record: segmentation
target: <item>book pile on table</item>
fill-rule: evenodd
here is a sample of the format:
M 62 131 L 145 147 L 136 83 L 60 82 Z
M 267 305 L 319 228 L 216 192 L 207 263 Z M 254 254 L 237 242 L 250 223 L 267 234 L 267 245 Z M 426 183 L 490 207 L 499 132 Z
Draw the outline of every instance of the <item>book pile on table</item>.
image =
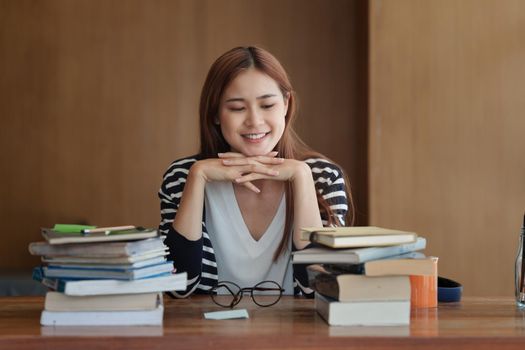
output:
M 292 260 L 294 264 L 306 264 L 308 273 L 310 287 L 315 291 L 315 307 L 319 314 L 331 325 L 409 325 L 411 308 L 430 307 L 437 307 L 437 257 L 427 257 L 421 252 L 426 246 L 426 239 L 410 232 L 368 226 L 355 227 L 306 228 L 302 230 L 302 239 L 312 241 L 313 246 L 294 252 Z
M 45 307 L 41 315 L 41 325 L 54 325 L 85 326 L 89 325 L 110 326 L 127 325 L 140 326 L 163 325 L 163 308 L 162 291 L 185 290 L 187 281 L 186 273 L 172 273 L 173 263 L 166 260 L 167 248 L 155 229 L 146 229 L 139 227 L 121 227 L 106 229 L 80 229 L 74 225 L 55 225 L 54 229 L 42 229 L 41 233 L 46 241 L 30 243 L 29 248 L 30 254 L 41 256 L 43 265 L 33 269 L 33 278 L 51 289 L 45 296 Z

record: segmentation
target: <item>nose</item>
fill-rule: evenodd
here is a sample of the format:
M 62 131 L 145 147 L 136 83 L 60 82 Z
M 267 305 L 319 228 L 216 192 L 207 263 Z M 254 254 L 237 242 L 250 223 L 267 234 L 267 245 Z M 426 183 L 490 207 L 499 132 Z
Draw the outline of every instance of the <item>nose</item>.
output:
M 255 126 L 260 125 L 264 123 L 264 119 L 262 113 L 256 108 L 250 108 L 248 111 L 245 122 L 247 126 Z

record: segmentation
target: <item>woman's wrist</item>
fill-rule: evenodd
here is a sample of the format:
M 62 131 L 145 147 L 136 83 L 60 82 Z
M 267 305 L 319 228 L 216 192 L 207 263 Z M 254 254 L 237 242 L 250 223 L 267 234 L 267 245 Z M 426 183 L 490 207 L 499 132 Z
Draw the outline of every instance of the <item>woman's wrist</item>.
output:
M 311 170 L 307 163 L 306 163 L 302 161 L 295 160 L 294 169 L 293 174 L 290 180 L 294 185 L 297 184 L 313 184 L 313 178 Z
M 192 166 L 189 171 L 187 178 L 187 182 L 191 182 L 195 183 L 195 182 L 204 184 L 208 181 L 205 174 L 203 167 L 202 161 L 196 161 Z

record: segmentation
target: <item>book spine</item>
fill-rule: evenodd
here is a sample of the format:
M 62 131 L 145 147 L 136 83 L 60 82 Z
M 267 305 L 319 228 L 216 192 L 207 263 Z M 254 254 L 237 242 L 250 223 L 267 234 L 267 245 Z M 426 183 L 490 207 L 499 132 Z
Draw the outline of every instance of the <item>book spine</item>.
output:
M 61 280 L 56 278 L 50 278 L 46 277 L 42 268 L 43 267 L 34 267 L 32 275 L 32 279 L 53 290 L 59 292 L 63 292 L 65 291 L 66 281 Z

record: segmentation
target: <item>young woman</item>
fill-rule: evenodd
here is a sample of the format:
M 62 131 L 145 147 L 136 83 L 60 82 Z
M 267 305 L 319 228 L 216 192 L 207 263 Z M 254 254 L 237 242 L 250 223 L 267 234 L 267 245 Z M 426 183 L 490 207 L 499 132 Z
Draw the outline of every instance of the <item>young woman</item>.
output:
M 346 187 L 347 182 L 340 168 L 320 154 L 313 151 L 302 142 L 292 129 L 296 108 L 294 92 L 286 73 L 277 59 L 265 50 L 255 47 L 237 47 L 220 56 L 211 67 L 202 90 L 200 102 L 200 151 L 198 155 L 174 161 L 166 171 L 159 193 L 162 219 L 159 230 L 163 234 L 176 270 L 188 272 L 188 289 L 182 293 L 173 293 L 180 298 L 197 291 L 207 291 L 221 281 L 231 281 L 242 287 L 251 287 L 262 281 L 271 280 L 280 284 L 287 294 L 310 294 L 304 266 L 292 266 L 290 262 L 291 251 L 304 248 L 309 243 L 299 239 L 301 227 L 351 224 L 352 202 Z

